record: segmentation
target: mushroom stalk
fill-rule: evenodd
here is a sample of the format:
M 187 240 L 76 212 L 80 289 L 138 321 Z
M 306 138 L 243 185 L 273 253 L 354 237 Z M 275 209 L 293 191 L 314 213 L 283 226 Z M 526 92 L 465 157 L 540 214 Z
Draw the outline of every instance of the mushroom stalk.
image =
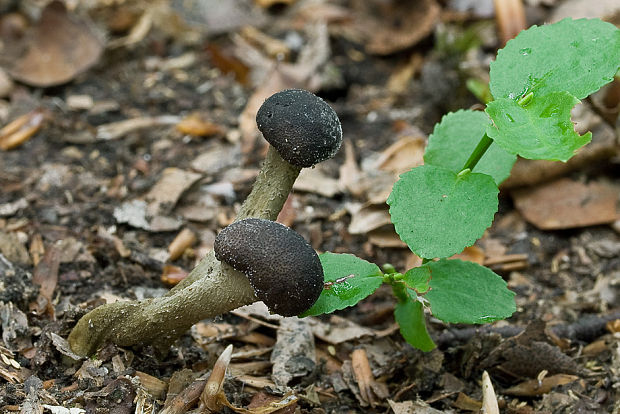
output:
M 292 188 L 295 181 L 299 174 L 301 167 L 292 165 L 282 158 L 278 152 L 270 145 L 265 160 L 254 184 L 251 192 L 243 203 L 235 220 L 236 221 L 252 217 L 275 221 L 283 207 Z M 174 287 L 166 296 L 169 296 L 178 290 L 181 289 L 206 275 L 197 271 L 200 265 L 190 273 L 187 277 Z
M 278 152 L 274 148 L 270 146 L 265 160 L 250 194 L 242 205 L 235 222 L 247 218 L 261 218 L 274 221 L 282 209 L 284 205 L 296 179 L 300 173 L 301 167 L 292 165 L 282 158 Z
M 80 319 L 69 336 L 68 340 L 72 350 L 77 354 L 83 356 L 91 355 L 106 343 L 112 342 L 120 346 L 133 346 L 139 344 L 150 344 L 162 352 L 196 322 L 206 318 L 214 317 L 225 312 L 256 301 L 253 289 L 245 275 L 216 260 L 213 251 L 204 258 L 192 273 L 200 276 L 196 281 L 171 295 L 142 301 L 118 302 L 101 306 L 93 310 Z

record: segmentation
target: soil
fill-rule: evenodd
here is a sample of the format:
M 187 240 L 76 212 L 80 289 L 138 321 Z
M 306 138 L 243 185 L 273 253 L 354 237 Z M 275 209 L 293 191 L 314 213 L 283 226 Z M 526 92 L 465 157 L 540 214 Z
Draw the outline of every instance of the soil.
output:
M 36 109 L 46 116 L 42 128 L 20 147 L 0 153 L 0 307 L 3 341 L 0 346 L 0 412 L 62 412 L 59 407 L 81 407 L 89 413 L 157 412 L 178 393 L 203 384 L 225 347 L 233 344 L 233 359 L 223 386 L 226 397 L 233 405 L 254 408 L 292 393 L 299 399 L 281 412 L 320 413 L 386 412 L 455 413 L 476 412 L 481 409 L 483 371 L 489 373 L 502 413 L 608 413 L 620 411 L 620 362 L 618 289 L 620 274 L 620 236 L 617 223 L 545 231 L 526 221 L 513 202 L 511 190 L 503 188 L 495 221 L 475 250 L 516 292 L 517 312 L 507 320 L 483 327 L 449 325 L 428 316 L 429 331 L 439 347 L 427 354 L 408 346 L 394 325 L 392 292 L 383 288 L 357 306 L 314 320 L 315 357 L 299 375 L 289 366 L 291 378 L 284 388 L 272 377 L 273 347 L 281 340 L 280 321 L 236 311 L 198 324 L 162 356 L 148 347 L 125 349 L 109 344 L 90 359 L 73 360 L 64 342 L 77 320 L 89 310 L 107 301 L 141 299 L 164 294 L 177 275 L 189 271 L 212 246 L 214 235 L 230 222 L 250 189 L 264 153 L 262 138 L 247 140 L 240 115 L 264 85 L 241 79 L 266 68 L 235 58 L 240 26 L 219 33 L 203 32 L 191 41 L 156 24 L 142 40 L 130 46 L 107 49 L 93 68 L 78 74 L 68 83 L 43 89 L 17 83 L 3 105 L 5 122 Z M 451 35 L 464 37 L 472 27 L 487 22 L 482 34 L 493 33 L 493 17 L 455 11 L 442 4 L 442 24 L 406 48 L 383 55 L 369 53 L 350 25 L 329 21 L 329 57 L 318 65 L 319 80 L 289 79 L 282 86 L 311 88 L 331 104 L 341 118 L 345 141 L 352 144 L 355 161 L 363 180 L 376 180 L 376 159 L 404 136 L 426 137 L 445 112 L 481 105 L 467 89 L 463 67 L 474 62 L 484 69 L 500 45 L 493 35 L 463 52 L 456 43 L 439 48 L 438 39 Z M 311 181 L 311 188 L 295 191 L 281 219 L 305 237 L 317 251 L 348 252 L 380 265 L 388 263 L 403 271 L 416 260 L 406 248 L 369 241 L 373 229 L 394 234 L 390 224 L 352 235 L 348 229 L 357 211 L 370 203 L 373 187 L 354 194 L 343 183 L 341 168 L 351 162 L 343 151 L 314 169 L 341 186 L 333 195 L 323 191 L 328 181 Z M 169 168 L 196 173 L 198 179 L 178 182 L 187 188 L 158 212 L 175 222 L 168 229 L 128 224 L 118 210 L 129 202 L 164 196 L 150 192 Z M 299 39 L 307 46 L 312 40 L 283 1 L 259 12 L 268 23 L 259 27 L 273 39 Z M 618 158 L 609 158 L 572 171 L 567 177 L 579 181 L 619 182 Z M 145 128 L 133 128 L 114 139 L 102 139 L 102 127 L 124 119 L 175 116 L 174 122 L 154 122 Z M 217 126 L 216 133 L 203 138 L 178 129 L 179 120 L 193 113 Z M 198 239 L 175 260 L 169 260 L 168 247 L 183 227 L 191 230 Z M 528 24 L 542 23 L 562 1 L 527 7 Z M 364 384 L 351 358 L 360 349 L 369 361 L 371 385 Z M 410 65 L 413 74 L 399 86 L 387 87 L 396 72 Z M 80 109 L 68 104 L 76 96 L 89 96 L 94 104 Z M 317 332 L 320 327 L 336 331 L 346 324 L 355 334 Z M 197 407 L 195 391 L 193 403 L 169 412 L 190 412 Z M 283 61 L 295 62 L 304 50 L 303 44 Z M 358 6 L 338 1 L 341 10 L 361 12 Z M 118 2 L 116 13 L 141 10 Z M 174 65 L 174 59 L 190 55 L 189 63 Z M 618 138 L 615 120 L 606 126 Z M 97 12 L 90 10 L 92 20 L 101 24 Z

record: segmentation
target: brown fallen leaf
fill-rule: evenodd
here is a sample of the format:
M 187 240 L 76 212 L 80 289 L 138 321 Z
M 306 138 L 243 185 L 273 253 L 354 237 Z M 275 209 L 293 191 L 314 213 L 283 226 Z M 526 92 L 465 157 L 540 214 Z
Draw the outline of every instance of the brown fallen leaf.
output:
M 524 8 L 522 0 L 494 0 L 496 14 L 496 18 L 502 44 L 505 45 L 507 41 L 513 38 L 521 31 L 527 28 L 527 25 Z
M 619 187 L 597 182 L 593 182 L 586 184 L 568 179 L 562 179 L 532 188 L 516 190 L 511 193 L 514 199 L 517 208 L 527 221 L 544 230 L 573 228 L 612 223 L 619 217 L 616 208 L 618 196 L 620 192 Z
M 394 414 L 442 414 L 446 413 L 446 412 L 435 409 L 431 407 L 423 401 L 412 401 L 396 402 L 388 399 L 389 406 L 393 410 Z
M 293 189 L 297 191 L 308 192 L 320 195 L 328 198 L 332 198 L 335 195 L 340 192 L 340 186 L 338 180 L 335 179 L 326 175 L 321 171 L 320 167 L 302 169 L 297 179 L 294 184 Z
M 288 45 L 284 42 L 276 38 L 270 36 L 264 33 L 252 26 L 246 26 L 240 31 L 240 35 L 246 40 L 261 49 L 268 56 L 284 61 L 288 60 L 291 51 Z M 266 0 L 270 2 L 275 0 Z
M 620 14 L 620 3 L 616 0 L 598 0 L 594 3 L 589 0 L 566 0 L 555 7 L 548 20 L 550 23 L 559 21 L 565 18 L 570 17 L 574 19 L 581 18 L 599 18 L 603 20 L 616 23 Z
M 545 331 L 545 322 L 538 320 L 533 320 L 522 333 L 506 340 L 490 352 L 488 356 L 481 361 L 480 365 L 482 369 L 493 370 L 494 374 L 518 378 L 523 377 L 536 378 L 543 369 L 552 374 L 560 373 L 575 374 L 580 371 L 574 359 L 563 353 L 558 346 L 552 345 L 553 341 L 549 337 Z
M 52 303 L 52 299 L 58 280 L 58 274 L 61 252 L 54 244 L 47 249 L 43 258 L 34 270 L 33 279 L 33 283 L 40 286 L 39 294 L 35 302 L 31 303 L 30 308 L 39 315 L 44 313 L 53 318 L 54 316 L 54 308 Z
M 171 167 L 165 169 L 158 181 L 147 194 L 145 198 L 148 203 L 147 210 L 148 214 L 152 217 L 162 214 L 166 214 L 170 213 L 176 204 L 180 196 L 192 185 L 202 177 L 203 175 Z
M 309 318 L 313 334 L 318 338 L 330 344 L 334 345 L 367 336 L 373 337 L 376 336 L 376 332 L 368 328 L 359 325 L 340 316 L 332 315 L 329 320 L 329 322 L 324 322 L 316 318 Z
M 317 74 L 330 56 L 331 52 L 327 27 L 323 22 L 306 28 L 308 39 L 307 45 L 299 52 L 299 58 L 294 64 L 283 62 L 273 62 L 238 35 L 234 38 L 237 48 L 236 53 L 240 59 L 246 56 L 254 56 L 253 62 L 246 58 L 248 65 L 252 67 L 254 73 L 262 73 L 256 83 L 257 87 L 254 92 L 248 99 L 246 106 L 239 117 L 239 129 L 241 133 L 241 150 L 244 155 L 249 155 L 252 151 L 256 151 L 257 139 L 260 135 L 256 123 L 256 113 L 266 98 L 279 91 L 290 88 L 303 88 L 312 92 L 317 90 L 320 86 L 320 78 L 317 82 Z M 259 148 L 266 148 L 266 141 L 259 142 Z
M 390 215 L 386 206 L 378 206 L 366 205 L 356 212 L 352 214 L 352 218 L 348 230 L 350 234 L 365 234 L 370 231 L 374 230 L 391 223 Z
M 140 371 L 136 371 L 135 376 L 139 378 L 141 386 L 147 391 L 149 395 L 159 400 L 161 400 L 165 397 L 168 386 L 166 382 L 161 380 L 158 378 L 146 373 Z
M 368 239 L 369 242 L 376 246 L 384 248 L 406 248 L 407 246 L 400 238 L 395 232 L 394 229 L 376 229 L 367 233 Z
M 452 402 L 453 407 L 468 411 L 477 412 L 481 410 L 482 406 L 482 402 L 474 399 L 459 391 L 457 398 L 453 404 Z
M 615 320 L 607 322 L 606 327 L 607 330 L 613 334 L 620 332 L 620 319 L 615 319 Z
M 139 18 L 126 36 L 112 40 L 107 45 L 107 49 L 114 49 L 120 47 L 128 47 L 140 43 L 147 35 L 153 25 L 153 13 L 147 9 Z
M 297 207 L 299 204 L 296 199 L 297 196 L 293 193 L 290 193 L 283 207 L 278 216 L 276 221 L 291 228 L 297 216 Z
M 277 414 L 294 414 L 298 408 L 297 403 L 297 399 L 293 400 L 288 404 L 282 407 L 282 397 L 268 394 L 262 391 L 253 396 L 247 408 L 249 412 L 257 414 L 266 414 L 272 412 L 277 412 Z M 270 406 L 278 409 L 275 411 L 269 411 Z
M 355 28 L 360 32 L 364 39 L 367 51 L 372 54 L 387 55 L 411 47 L 430 34 L 439 19 L 440 8 L 434 0 L 424 0 L 413 2 L 391 0 L 378 2 L 360 1 L 353 2 L 353 8 L 356 15 Z
M 248 334 L 250 330 L 250 325 L 244 323 L 232 325 L 233 324 L 209 322 L 211 323 L 198 322 L 192 330 L 192 336 L 197 343 L 201 345 L 206 345 L 229 338 L 238 337 Z
M 409 89 L 411 80 L 420 70 L 424 61 L 424 59 L 421 54 L 415 52 L 406 63 L 394 71 L 388 80 L 386 86 L 391 93 L 396 94 L 405 94 Z
M 381 156 L 376 163 L 376 167 L 381 170 L 388 171 L 398 175 L 410 170 L 412 168 L 423 164 L 423 157 L 426 144 L 426 140 L 424 137 L 404 136 L 384 150 Z
M 71 81 L 79 74 L 87 70 L 98 62 L 103 50 L 103 43 L 84 18 L 69 14 L 61 1 L 52 1 L 43 10 L 39 22 L 25 35 L 21 44 L 16 46 L 16 50 L 21 46 L 21 54 L 16 58 L 8 69 L 12 77 L 31 86 L 48 87 L 62 84 Z
M 210 58 L 210 63 L 224 74 L 232 74 L 239 83 L 246 86 L 249 82 L 249 78 L 250 68 L 225 48 L 221 48 L 217 43 L 207 43 L 205 49 Z
M 345 160 L 339 169 L 339 186 L 341 190 L 345 190 L 355 197 L 360 197 L 364 191 L 363 187 L 359 185 L 363 175 L 357 163 L 355 155 L 353 143 L 349 140 L 344 140 L 343 145 L 344 146 Z
M 263 8 L 269 8 L 275 5 L 289 5 L 294 4 L 296 0 L 254 0 L 254 3 Z
M 546 377 L 542 380 L 536 379 L 526 381 L 504 390 L 504 394 L 519 396 L 539 396 L 550 392 L 554 387 L 571 383 L 579 379 L 579 377 L 574 375 L 561 374 L 557 374 L 549 377 Z
M 458 259 L 466 261 L 470 261 L 482 265 L 484 261 L 485 257 L 485 252 L 480 248 L 476 246 L 468 246 L 460 253 L 449 258 L 452 259 Z

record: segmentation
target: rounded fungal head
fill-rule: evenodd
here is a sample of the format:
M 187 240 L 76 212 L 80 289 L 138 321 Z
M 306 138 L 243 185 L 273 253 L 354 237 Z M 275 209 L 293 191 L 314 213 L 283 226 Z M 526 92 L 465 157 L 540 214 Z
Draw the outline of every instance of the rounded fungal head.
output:
M 246 274 L 258 298 L 264 302 L 271 312 L 286 316 L 298 315 L 308 309 L 316 302 L 323 288 L 323 270 L 317 254 L 301 235 L 286 226 L 272 221 L 255 218 L 249 218 L 234 223 L 223 229 L 216 238 L 214 248 L 216 258 L 231 265 L 235 269 Z
M 266 99 L 257 114 L 256 119 L 258 127 L 267 141 L 278 151 L 283 158 L 291 164 L 300 167 L 310 167 L 335 155 L 342 143 L 342 130 L 340 122 L 335 112 L 325 101 L 308 91 L 296 89 L 289 89 L 277 93 Z

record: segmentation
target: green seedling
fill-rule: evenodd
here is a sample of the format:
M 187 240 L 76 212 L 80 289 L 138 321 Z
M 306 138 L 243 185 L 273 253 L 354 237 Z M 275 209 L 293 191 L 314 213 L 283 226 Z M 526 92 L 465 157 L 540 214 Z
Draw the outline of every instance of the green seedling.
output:
M 397 300 L 394 314 L 403 336 L 412 346 L 427 351 L 435 347 L 425 325 L 424 308 L 428 309 L 436 318 L 449 323 L 483 324 L 507 318 L 516 311 L 514 296 L 501 277 L 486 267 L 470 262 L 447 259 L 477 241 L 491 224 L 498 207 L 498 185 L 508 177 L 518 154 L 522 158 L 566 161 L 591 140 L 591 133 L 578 135 L 570 118 L 570 111 L 577 103 L 613 79 L 620 66 L 620 31 L 614 26 L 596 19 L 564 20 L 557 23 L 525 30 L 498 52 L 496 60 L 491 64 L 489 89 L 492 97 L 484 112 L 462 110 L 448 114 L 435 126 L 424 155 L 425 164 L 401 175 L 387 201 L 396 232 L 412 251 L 423 259 L 423 265 L 398 274 L 390 265 L 381 270 L 378 266 L 351 255 L 327 253 L 320 255 L 325 277 L 325 287 L 318 300 L 303 316 L 325 314 L 353 305 L 370 295 L 383 283 L 389 284 Z

